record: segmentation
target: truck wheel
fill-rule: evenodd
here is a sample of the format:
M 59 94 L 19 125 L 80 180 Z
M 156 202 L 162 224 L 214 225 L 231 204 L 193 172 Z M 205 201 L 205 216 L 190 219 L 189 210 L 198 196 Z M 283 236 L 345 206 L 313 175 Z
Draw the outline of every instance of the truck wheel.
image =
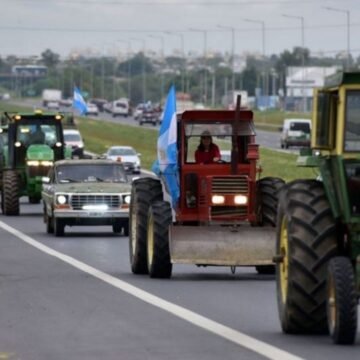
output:
M 56 237 L 60 237 L 64 236 L 64 231 L 65 225 L 62 219 L 56 218 L 54 218 L 54 233 Z
M 123 223 L 123 232 L 124 236 L 128 237 L 129 235 L 129 222 L 128 220 L 124 222 Z
M 44 215 L 46 226 L 46 232 L 50 234 L 53 234 L 54 232 L 54 227 L 53 218 L 48 216 L 45 209 L 44 210 Z
M 326 281 L 328 261 L 338 254 L 338 227 L 333 217 L 322 183 L 314 180 L 299 180 L 288 184 L 280 196 L 277 223 L 276 246 L 276 256 L 278 260 L 276 267 L 277 299 L 280 321 L 284 333 L 327 333 L 326 310 Z
M 5 215 L 11 215 L 15 216 L 19 215 L 19 191 L 20 186 L 18 176 L 15 171 L 9 170 L 11 171 L 5 171 L 3 176 L 3 196 L 4 204 L 3 206 Z
M 113 231 L 116 234 L 120 234 L 122 229 L 122 223 L 117 221 L 118 222 L 116 222 L 112 225 Z
M 133 181 L 132 185 L 130 209 L 129 214 L 129 246 L 131 270 L 135 274 L 148 274 L 147 259 L 147 226 L 148 210 L 151 204 L 156 201 L 162 200 L 163 197 L 161 184 L 158 180 L 151 178 L 140 178 Z
M 259 216 L 262 226 L 266 226 L 275 227 L 276 225 L 277 210 L 279 195 L 285 184 L 284 180 L 278 178 L 270 177 L 266 177 L 261 179 L 257 183 L 257 193 L 259 197 Z M 275 274 L 275 265 L 259 265 L 255 267 L 257 272 L 260 274 Z
M 169 227 L 172 221 L 171 207 L 168 202 L 163 201 L 154 202 L 149 208 L 147 228 L 147 262 L 150 278 L 171 278 L 172 266 L 170 259 L 169 236 Z
M 329 263 L 327 282 L 327 315 L 329 332 L 335 344 L 353 344 L 356 338 L 357 326 L 357 304 L 356 287 L 353 267 L 350 260 L 348 258 L 339 256 L 331 259 Z

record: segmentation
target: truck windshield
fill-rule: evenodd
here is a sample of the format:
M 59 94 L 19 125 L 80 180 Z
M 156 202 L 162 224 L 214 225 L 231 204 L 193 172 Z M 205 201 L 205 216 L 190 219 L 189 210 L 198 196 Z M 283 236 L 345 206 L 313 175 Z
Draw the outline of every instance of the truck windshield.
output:
M 293 131 L 301 131 L 305 133 L 310 133 L 310 124 L 308 123 L 296 122 L 292 122 L 290 126 L 290 130 Z

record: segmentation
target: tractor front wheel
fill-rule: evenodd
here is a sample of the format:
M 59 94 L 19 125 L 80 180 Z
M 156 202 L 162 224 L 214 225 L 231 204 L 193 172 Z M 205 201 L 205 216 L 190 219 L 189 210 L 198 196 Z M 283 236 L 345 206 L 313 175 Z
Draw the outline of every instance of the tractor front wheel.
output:
M 19 197 L 20 187 L 18 175 L 16 171 L 10 170 L 8 171 L 4 171 L 3 176 L 3 211 L 5 215 L 15 216 L 19 215 L 20 206 L 19 201 Z
M 357 326 L 357 301 L 355 280 L 353 267 L 349 259 L 345 257 L 335 257 L 330 260 L 328 269 L 327 286 L 327 315 L 329 332 L 335 344 L 353 344 L 356 338 Z
M 162 200 L 163 197 L 161 184 L 158 180 L 151 178 L 140 178 L 133 181 L 132 185 L 130 209 L 129 214 L 129 248 L 131 269 L 134 274 L 148 274 L 147 259 L 147 226 L 148 212 L 150 205 L 156 201 Z
M 171 208 L 168 202 L 163 201 L 159 201 L 152 204 L 149 209 L 147 226 L 147 262 L 150 278 L 170 278 L 172 271 L 172 264 L 170 260 L 169 235 L 169 227 L 172 221 Z
M 288 184 L 280 196 L 277 223 L 276 246 L 276 257 L 278 261 L 276 267 L 277 298 L 279 314 L 282 330 L 286 333 L 327 333 L 326 308 L 326 281 L 328 264 L 330 259 L 338 254 L 338 235 L 340 231 L 334 218 L 328 201 L 322 183 L 314 180 L 299 180 Z

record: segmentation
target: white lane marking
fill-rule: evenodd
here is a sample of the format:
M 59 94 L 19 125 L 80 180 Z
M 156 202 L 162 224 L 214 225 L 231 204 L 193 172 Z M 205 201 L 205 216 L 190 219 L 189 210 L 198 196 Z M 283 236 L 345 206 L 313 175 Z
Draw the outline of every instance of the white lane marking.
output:
M 32 246 L 45 253 L 61 260 L 68 264 L 109 284 L 141 300 L 170 313 L 182 319 L 208 331 L 272 360 L 303 360 L 301 358 L 240 332 L 209 319 L 196 313 L 151 294 L 124 281 L 114 277 L 82 262 L 76 259 L 55 250 L 35 240 L 29 236 L 1 221 L 0 222 L 0 227 Z

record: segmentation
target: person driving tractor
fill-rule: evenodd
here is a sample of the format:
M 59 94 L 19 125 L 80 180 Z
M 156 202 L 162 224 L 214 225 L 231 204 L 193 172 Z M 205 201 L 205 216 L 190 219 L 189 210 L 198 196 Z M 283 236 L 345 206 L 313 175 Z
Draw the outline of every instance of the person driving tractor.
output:
M 207 164 L 217 162 L 221 160 L 221 157 L 219 147 L 214 142 L 213 144 L 211 133 L 207 130 L 206 130 L 202 132 L 200 139 L 200 143 L 197 148 L 195 152 L 195 159 L 196 163 L 201 164 Z

